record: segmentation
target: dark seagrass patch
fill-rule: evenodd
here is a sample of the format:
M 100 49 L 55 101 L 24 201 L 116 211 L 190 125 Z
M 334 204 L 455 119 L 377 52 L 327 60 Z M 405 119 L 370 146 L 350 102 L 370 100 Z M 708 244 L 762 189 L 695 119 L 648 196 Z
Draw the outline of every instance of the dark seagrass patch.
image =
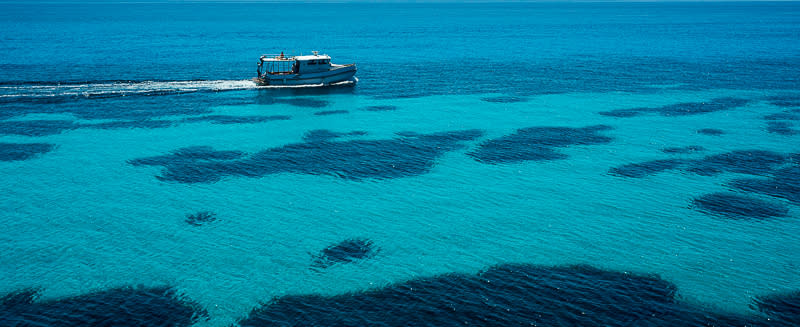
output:
M 445 153 L 464 147 L 463 142 L 472 140 L 481 136 L 483 132 L 479 130 L 465 130 L 461 131 L 442 132 L 390 139 L 370 140 L 357 139 L 340 141 L 331 138 L 328 132 L 319 132 L 326 135 L 313 135 L 305 141 L 268 149 L 246 156 L 241 151 L 214 151 L 209 147 L 200 147 L 180 149 L 166 155 L 130 160 L 132 165 L 159 165 L 164 168 L 158 179 L 164 181 L 173 181 L 183 183 L 208 183 L 215 182 L 226 176 L 259 177 L 272 174 L 287 173 L 318 175 L 329 175 L 350 180 L 377 179 L 389 179 L 419 175 L 428 172 L 433 166 L 436 159 Z
M 31 159 L 45 153 L 52 151 L 56 147 L 54 144 L 40 143 L 0 143 L 0 161 L 21 161 Z
M 326 110 L 328 111 L 323 111 L 315 112 L 314 115 L 319 116 L 323 116 L 341 114 L 346 114 L 350 112 L 346 110 Z
M 599 114 L 607 116 L 623 118 L 637 116 L 641 114 L 653 113 L 663 116 L 672 117 L 694 115 L 734 109 L 747 105 L 750 101 L 745 99 L 730 97 L 722 97 L 713 99 L 709 101 L 681 103 L 656 107 L 647 107 L 620 109 L 601 112 Z
M 253 310 L 237 323 L 243 327 L 271 325 L 350 326 L 376 325 L 381 326 L 528 326 L 704 326 L 708 325 L 767 326 L 767 319 L 759 316 L 740 316 L 711 312 L 704 307 L 680 303 L 675 298 L 677 286 L 656 276 L 604 270 L 584 265 L 550 267 L 522 264 L 502 264 L 475 275 L 455 273 L 419 278 L 375 289 L 330 296 L 313 294 L 280 296 Z
M 213 222 L 217 220 L 217 214 L 209 211 L 201 211 L 191 214 L 187 214 L 185 221 L 189 224 L 193 226 L 201 226 L 208 223 Z
M 190 326 L 199 321 L 208 317 L 207 312 L 200 305 L 177 294 L 174 288 L 167 287 L 121 287 L 65 298 L 37 302 L 38 290 L 30 289 L 23 290 L 0 297 L 0 320 L 13 326 L 181 326 Z
M 182 120 L 185 122 L 208 122 L 214 124 L 250 124 L 281 120 L 290 120 L 291 116 L 282 115 L 260 116 L 256 115 L 246 116 L 218 115 L 206 115 L 204 116 L 189 117 Z
M 477 161 L 488 164 L 500 164 L 527 161 L 534 161 L 555 160 L 569 158 L 565 154 L 558 152 L 557 149 L 576 145 L 592 145 L 609 143 L 613 140 L 611 137 L 600 134 L 600 132 L 612 129 L 609 125 L 596 125 L 576 128 L 572 127 L 531 127 L 519 129 L 512 134 L 489 140 L 479 144 L 478 148 L 467 154 Z
M 729 193 L 710 193 L 694 199 L 693 204 L 695 208 L 703 212 L 734 219 L 749 218 L 762 219 L 776 217 L 785 217 L 788 213 L 788 207 L 778 202 L 761 200 L 756 198 Z
M 371 240 L 363 238 L 355 238 L 345 240 L 327 247 L 320 252 L 314 259 L 313 266 L 319 268 L 326 268 L 336 264 L 349 263 L 366 259 L 373 257 L 379 251 Z

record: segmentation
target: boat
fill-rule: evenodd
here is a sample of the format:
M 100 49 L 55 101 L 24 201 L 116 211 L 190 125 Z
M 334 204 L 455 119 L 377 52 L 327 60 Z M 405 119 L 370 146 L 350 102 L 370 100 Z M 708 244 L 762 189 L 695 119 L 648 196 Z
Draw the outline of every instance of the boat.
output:
M 260 85 L 304 85 L 325 86 L 342 83 L 351 82 L 356 82 L 355 74 L 357 69 L 355 64 L 340 65 L 331 63 L 331 57 L 324 54 L 320 55 L 317 51 L 313 51 L 311 55 L 288 56 L 281 53 L 277 55 L 262 55 L 258 62 L 258 76 L 253 80 Z

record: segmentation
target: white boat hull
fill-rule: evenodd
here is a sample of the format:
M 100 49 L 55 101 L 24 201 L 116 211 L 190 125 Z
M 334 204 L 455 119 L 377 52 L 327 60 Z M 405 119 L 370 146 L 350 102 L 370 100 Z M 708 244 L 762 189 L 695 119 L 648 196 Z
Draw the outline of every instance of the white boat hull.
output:
M 255 80 L 261 85 L 328 85 L 340 82 L 354 80 L 354 76 L 357 70 L 355 64 L 349 65 L 337 66 L 327 71 L 302 74 L 265 74 Z

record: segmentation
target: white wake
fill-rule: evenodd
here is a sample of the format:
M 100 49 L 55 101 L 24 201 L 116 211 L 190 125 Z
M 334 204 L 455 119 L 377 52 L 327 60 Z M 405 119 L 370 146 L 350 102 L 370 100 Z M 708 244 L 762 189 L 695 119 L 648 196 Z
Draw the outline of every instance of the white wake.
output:
M 51 97 L 113 97 L 143 95 L 160 95 L 195 92 L 210 92 L 255 89 L 324 87 L 322 84 L 279 86 L 260 86 L 251 80 L 198 80 L 194 81 L 140 81 L 128 82 L 124 81 L 106 82 L 72 83 L 31 83 L 9 84 L 0 85 L 0 98 Z M 346 85 L 355 83 L 357 79 L 332 84 L 330 85 Z

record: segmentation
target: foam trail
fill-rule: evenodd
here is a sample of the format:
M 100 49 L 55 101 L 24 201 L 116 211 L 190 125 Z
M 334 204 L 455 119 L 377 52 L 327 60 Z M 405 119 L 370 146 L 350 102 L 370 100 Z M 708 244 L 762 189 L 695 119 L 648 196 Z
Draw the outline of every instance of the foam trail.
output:
M 252 80 L 199 80 L 197 81 L 115 81 L 109 82 L 49 83 L 45 82 L 39 83 L 21 83 L 14 85 L 7 84 L 0 87 L 0 97 L 9 98 L 44 97 L 112 97 L 134 95 L 153 95 L 208 91 L 221 91 L 251 89 L 257 86 Z
M 251 89 L 292 88 L 321 87 L 325 85 L 319 84 L 280 86 L 260 86 L 251 80 L 194 80 L 190 81 L 108 81 L 63 83 L 57 82 L 20 82 L 16 84 L 0 84 L 0 97 L 9 100 L 32 98 L 61 97 L 76 97 L 95 98 L 118 97 L 140 95 L 161 95 L 196 92 L 213 92 Z M 356 83 L 357 79 L 348 80 L 330 85 L 348 85 Z

